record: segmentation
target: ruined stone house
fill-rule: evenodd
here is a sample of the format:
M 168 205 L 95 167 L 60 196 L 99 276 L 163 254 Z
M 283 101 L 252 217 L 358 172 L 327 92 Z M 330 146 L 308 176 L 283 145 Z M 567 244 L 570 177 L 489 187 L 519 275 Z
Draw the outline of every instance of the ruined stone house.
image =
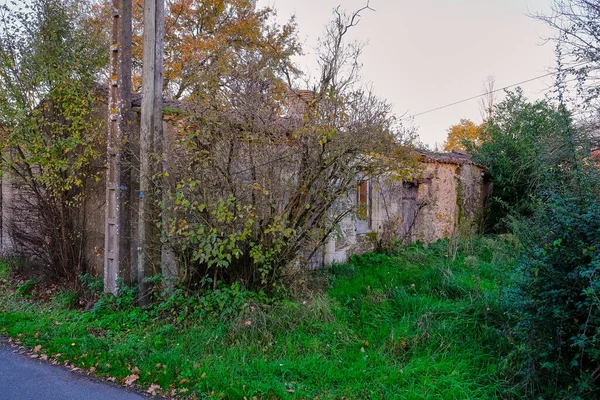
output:
M 345 262 L 350 255 L 374 250 L 378 242 L 396 240 L 405 243 L 421 242 L 426 245 L 443 238 L 475 233 L 480 227 L 483 216 L 485 200 L 490 193 L 491 187 L 486 167 L 471 160 L 465 152 L 457 151 L 446 153 L 420 151 L 421 172 L 418 177 L 409 182 L 400 182 L 384 178 L 363 181 L 358 185 L 356 193 L 349 196 L 349 201 L 355 201 L 357 212 L 345 218 L 336 234 L 329 240 L 323 255 L 323 263 Z
M 475 232 L 479 227 L 484 207 L 484 202 L 490 190 L 485 167 L 474 162 L 464 152 L 438 153 L 422 151 L 420 155 L 421 171 L 411 182 L 396 181 L 388 176 L 357 183 L 356 192 L 350 193 L 344 201 L 352 202 L 356 211 L 344 219 L 335 233 L 323 249 L 311 261 L 312 268 L 335 262 L 345 262 L 350 255 L 376 249 L 377 242 L 395 240 L 405 243 L 421 242 L 428 244 L 442 238 Z M 15 225 L 25 226 L 29 229 L 35 229 L 35 222 L 33 218 L 18 211 L 17 205 L 23 202 L 23 194 L 18 183 L 6 173 L 2 180 L 2 225 L 0 243 L 3 254 L 33 253 L 24 249 L 12 232 Z M 86 250 L 89 265 L 100 273 L 103 268 L 105 201 L 105 182 L 99 182 L 88 190 L 88 197 L 85 203 L 87 217 L 86 224 Z M 173 120 L 165 117 L 164 126 L 170 137 L 176 137 L 177 127 Z M 138 200 L 133 189 L 129 205 L 134 211 Z M 137 250 L 131 245 L 131 260 L 135 264 Z M 139 130 L 138 118 L 134 118 L 134 131 Z M 134 102 L 134 110 L 139 110 L 139 97 Z M 136 224 L 132 225 L 132 237 L 135 237 Z M 99 110 L 106 110 L 106 105 L 100 103 Z M 97 160 L 102 164 L 105 160 Z

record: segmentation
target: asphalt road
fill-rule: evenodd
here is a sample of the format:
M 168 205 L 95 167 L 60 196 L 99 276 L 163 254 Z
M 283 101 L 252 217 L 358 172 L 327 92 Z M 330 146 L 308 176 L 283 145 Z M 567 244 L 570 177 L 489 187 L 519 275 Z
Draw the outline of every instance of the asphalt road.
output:
M 13 353 L 13 348 L 0 337 L 0 400 L 137 400 L 148 399 L 140 395 L 126 390 L 88 377 L 78 373 L 71 372 L 62 367 L 53 365 L 19 354 Z

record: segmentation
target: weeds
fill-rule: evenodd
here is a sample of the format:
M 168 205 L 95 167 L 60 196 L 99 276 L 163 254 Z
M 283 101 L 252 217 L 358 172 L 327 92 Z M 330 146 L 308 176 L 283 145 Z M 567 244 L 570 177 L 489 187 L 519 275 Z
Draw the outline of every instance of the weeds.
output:
M 322 292 L 314 291 L 295 300 L 286 299 L 272 300 L 237 286 L 220 287 L 215 291 L 190 297 L 180 290 L 156 305 L 143 310 L 135 307 L 125 290 L 119 300 L 103 295 L 89 311 L 69 307 L 69 293 L 57 295 L 51 303 L 26 303 L 13 296 L 0 296 L 0 332 L 18 339 L 24 345 L 32 348 L 38 345 L 47 354 L 102 376 L 122 379 L 135 372 L 142 386 L 154 385 L 182 396 L 194 395 L 198 398 L 334 398 L 479 399 L 509 398 L 512 392 L 503 379 L 505 365 L 500 361 L 507 352 L 507 339 L 502 332 L 502 313 L 498 300 L 513 264 L 511 246 L 498 239 L 478 238 L 467 247 L 458 243 L 455 261 L 447 257 L 448 242 L 440 242 L 426 249 L 417 245 L 397 250 L 395 255 L 370 254 L 353 258 L 349 264 L 335 266 L 329 273 L 329 286 Z

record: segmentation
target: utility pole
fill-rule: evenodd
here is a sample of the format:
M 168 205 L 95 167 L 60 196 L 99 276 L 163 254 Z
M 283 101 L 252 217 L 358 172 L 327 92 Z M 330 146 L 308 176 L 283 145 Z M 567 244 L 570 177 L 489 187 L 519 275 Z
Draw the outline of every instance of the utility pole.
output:
M 144 0 L 144 38 L 142 96 L 140 130 L 140 183 L 139 194 L 137 276 L 140 293 L 139 301 L 142 306 L 149 302 L 149 285 L 144 281 L 152 271 L 152 262 L 151 251 L 154 225 L 158 219 L 158 213 L 154 212 L 156 208 L 157 190 L 151 187 L 152 175 L 160 170 L 153 167 L 152 154 L 158 154 L 162 159 L 163 115 L 162 93 L 163 83 L 164 22 L 164 0 Z
M 131 260 L 130 231 L 131 223 L 129 202 L 130 196 L 130 177 L 129 140 L 131 136 L 131 106 L 132 0 L 112 0 L 112 35 L 111 46 L 108 121 L 106 198 L 104 266 L 104 291 L 118 295 L 117 277 L 123 279 L 124 283 L 129 283 Z

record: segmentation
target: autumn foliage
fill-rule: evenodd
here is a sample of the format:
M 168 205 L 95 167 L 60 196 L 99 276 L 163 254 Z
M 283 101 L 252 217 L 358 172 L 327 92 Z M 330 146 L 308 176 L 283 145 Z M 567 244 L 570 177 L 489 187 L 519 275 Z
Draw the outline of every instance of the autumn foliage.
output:
M 297 41 L 295 21 L 292 17 L 286 25 L 280 26 L 273 22 L 275 10 L 269 7 L 257 7 L 254 0 L 165 0 L 164 76 L 164 93 L 166 98 L 194 100 L 221 106 L 231 87 L 232 75 L 246 68 L 249 60 L 257 55 L 267 61 L 274 75 L 284 71 L 296 72 L 289 58 L 301 51 Z M 143 0 L 133 0 L 133 91 L 141 91 L 142 81 L 143 30 Z M 103 38 L 108 49 L 110 30 L 110 2 L 97 3 L 92 0 L 84 0 L 89 6 L 89 13 L 84 22 Z
M 165 193 L 152 199 L 162 231 L 153 237 L 154 248 L 169 247 L 177 258 L 178 272 L 174 278 L 188 288 L 217 287 L 218 282 L 239 282 L 248 287 L 266 289 L 280 283 L 288 267 L 307 264 L 339 226 L 340 221 L 355 210 L 349 199 L 359 181 L 390 172 L 399 178 L 411 176 L 416 160 L 402 127 L 393 116 L 391 106 L 362 84 L 359 73 L 362 45 L 347 40 L 347 33 L 370 6 L 349 14 L 336 8 L 331 22 L 325 29 L 317 55 L 320 69 L 317 80 L 308 82 L 291 60 L 301 52 L 293 18 L 283 26 L 273 22 L 274 9 L 257 6 L 255 0 L 167 0 L 165 14 L 164 97 L 178 101 L 168 117 L 179 133 L 168 151 L 150 156 L 155 160 L 168 160 L 169 171 L 153 179 L 154 187 L 145 193 Z M 22 41 L 21 53 L 40 54 L 35 64 L 19 64 L 25 77 L 45 77 L 46 71 L 52 74 L 46 82 L 32 81 L 32 89 L 40 89 L 5 127 L 13 141 L 4 144 L 23 152 L 8 165 L 33 184 L 40 205 L 51 199 L 57 213 L 35 210 L 42 217 L 54 216 L 33 248 L 44 248 L 50 264 L 62 267 L 71 278 L 85 271 L 85 208 L 87 180 L 100 176 L 91 161 L 105 159 L 94 150 L 103 148 L 97 135 L 102 124 L 93 118 L 93 97 L 98 85 L 107 83 L 111 12 L 111 3 L 87 0 L 70 3 L 74 11 L 38 37 Z M 143 19 L 142 0 L 133 4 L 133 90 L 138 93 L 141 88 Z M 20 88 L 9 84 L 17 79 L 4 80 L 11 99 L 3 105 L 19 104 Z M 38 168 L 34 146 L 46 155 L 38 175 L 19 171 L 19 167 Z M 58 7 L 62 0 L 37 0 L 42 9 L 48 4 Z M 52 109 L 51 119 L 46 122 L 40 103 Z M 62 34 L 67 35 L 69 49 L 61 49 Z M 134 177 L 139 167 L 134 159 L 129 167 Z M 50 52 L 38 53 L 37 48 L 48 43 Z M 41 13 L 36 25 L 44 26 L 46 15 Z M 158 256 L 150 269 L 161 271 Z M 9 78 L 11 64 L 0 65 Z M 12 115 L 5 113 L 0 117 L 7 122 Z M 132 180 L 133 191 L 140 187 Z
M 460 123 L 449 127 L 447 133 L 447 138 L 444 144 L 444 151 L 461 150 L 465 150 L 470 146 L 478 147 L 484 142 L 485 128 L 485 124 L 476 125 L 474 122 L 468 119 L 461 119 Z

